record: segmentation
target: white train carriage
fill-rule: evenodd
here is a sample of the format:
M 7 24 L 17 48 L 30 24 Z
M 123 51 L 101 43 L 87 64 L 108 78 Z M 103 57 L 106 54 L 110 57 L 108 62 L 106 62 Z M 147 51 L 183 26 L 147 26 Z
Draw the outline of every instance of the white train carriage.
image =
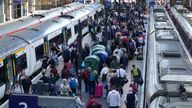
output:
M 22 70 L 25 69 L 27 73 L 28 70 L 29 72 L 29 65 L 28 67 L 29 62 L 26 57 L 27 57 L 27 48 L 28 44 L 26 41 L 16 37 L 6 37 L 1 39 L 0 40 L 0 99 L 3 98 L 4 94 L 8 93 L 9 89 L 10 91 L 11 86 L 16 79 L 17 74 Z
M 181 34 L 182 32 L 182 39 L 184 40 L 185 44 L 189 51 L 192 56 L 192 13 L 186 8 L 180 5 L 177 5 L 171 8 L 171 12 L 176 23 L 178 28 L 179 28 L 180 32 Z
M 147 79 L 146 100 L 145 107 L 148 108 L 171 108 L 180 106 L 180 107 L 184 108 L 188 107 L 192 107 L 192 103 L 191 105 L 192 99 L 192 84 L 191 86 L 192 80 L 192 64 L 190 60 L 191 58 L 185 48 L 179 36 L 166 11 L 164 11 L 164 12 L 168 19 L 169 20 L 165 22 L 170 22 L 170 24 L 168 28 L 160 24 L 157 27 L 156 23 L 158 23 L 153 19 L 155 19 L 153 15 L 150 15 L 150 28 L 150 32 L 148 42 L 148 54 L 147 61 L 148 59 L 147 72 Z M 182 96 L 179 90 L 179 87 L 182 82 L 185 86 L 186 90 L 187 101 L 182 99 Z M 154 14 L 156 12 L 150 12 Z M 169 28 L 170 27 L 172 27 L 172 29 Z
M 22 30 L 25 29 L 30 26 L 36 25 L 40 23 L 59 16 L 61 13 L 62 12 L 63 14 L 78 10 L 79 9 L 84 7 L 85 5 L 81 3 L 77 2 L 75 2 L 70 4 L 69 4 L 63 7 L 58 8 L 47 11 L 48 10 L 41 12 L 37 12 L 33 14 L 30 16 L 16 20 L 17 21 L 7 23 L 0 25 L 0 37 L 5 36 L 8 34 L 14 33 Z
M 64 40 L 70 45 L 71 44 L 77 39 L 78 33 L 78 24 L 79 22 L 82 26 L 82 35 L 85 35 L 89 33 L 87 21 L 90 17 L 93 17 L 93 21 L 95 19 L 94 16 L 102 11 L 103 7 L 101 4 L 95 3 L 95 10 L 93 11 L 84 7 L 76 11 L 68 13 L 69 14 L 63 14 L 55 18 L 39 24 L 35 26 L 27 28 L 27 29 L 7 36 L 7 37 L 0 38 L 0 75 L 1 73 L 0 80 L 0 91 L 1 95 L 0 96 L 0 100 L 4 95 L 4 93 L 10 90 L 13 83 L 15 82 L 16 78 L 21 71 L 22 70 L 24 70 L 26 75 L 30 76 L 34 74 L 35 72 L 41 68 L 41 59 L 44 53 L 49 54 L 51 54 L 50 48 L 52 47 L 52 43 L 54 42 L 60 47 Z M 92 12 L 96 13 L 91 16 Z M 22 66 L 18 66 L 20 65 L 20 62 Z M 39 76 L 42 74 L 38 74 Z

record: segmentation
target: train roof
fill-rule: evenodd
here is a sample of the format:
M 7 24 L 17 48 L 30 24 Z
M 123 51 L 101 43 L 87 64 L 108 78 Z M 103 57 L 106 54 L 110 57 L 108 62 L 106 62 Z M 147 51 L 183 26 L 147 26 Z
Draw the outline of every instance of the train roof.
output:
M 192 102 L 192 85 L 191 87 L 192 79 L 192 66 L 189 57 L 185 51 L 184 48 L 183 44 L 179 36 L 179 35 L 170 19 L 169 16 L 166 11 L 164 12 L 156 12 L 152 11 L 150 17 L 155 19 L 157 13 L 161 13 L 163 15 L 157 15 L 160 17 L 164 16 L 167 20 L 163 21 L 155 20 L 151 20 L 150 28 L 152 32 L 149 34 L 151 35 L 149 39 L 150 50 L 149 54 L 152 59 L 149 59 L 150 66 L 148 71 L 152 73 L 149 76 L 148 92 L 150 104 L 150 108 L 162 108 L 160 107 L 167 108 L 186 108 L 189 106 L 186 104 L 182 104 L 180 105 L 176 103 L 181 102 L 182 102 L 181 93 L 179 89 L 180 84 L 183 83 L 185 87 L 188 101 Z M 168 27 L 173 28 L 171 29 L 167 29 Z M 190 104 L 190 108 L 191 106 L 192 104 Z
M 99 3 L 91 3 L 93 4 L 89 4 L 88 6 L 84 7 L 89 10 L 94 12 L 95 13 L 97 11 L 102 11 L 100 10 L 104 8 L 104 5 L 103 5 Z
M 158 22 L 166 22 L 168 19 L 167 15 L 165 14 L 167 13 L 161 12 L 155 12 L 154 15 L 155 21 Z
M 21 48 L 27 45 L 27 42 L 19 38 L 15 37 L 3 37 L 5 38 L 1 38 L 0 41 L 0 58 L 2 58 L 8 55 L 9 55 L 20 48 Z
M 52 18 L 59 16 L 61 12 L 66 13 L 73 12 L 71 11 L 77 10 L 85 6 L 84 4 L 78 2 L 74 2 L 74 3 L 69 4 L 65 6 L 54 9 L 48 10 L 41 12 L 37 12 L 34 14 L 30 16 L 23 18 L 18 19 L 18 20 L 7 23 L 0 25 L 0 36 L 4 35 L 8 33 L 16 32 L 18 30 L 23 29 L 29 26 L 31 26 L 35 24 L 37 24 Z
M 27 30 L 13 34 L 12 36 L 16 36 L 21 38 L 25 40 L 30 43 L 31 43 L 45 36 L 46 33 L 46 35 L 51 33 L 71 23 L 70 21 L 64 18 L 56 17 L 58 18 L 53 19 L 55 20 L 50 20 L 43 23 L 37 26 L 29 28 Z
M 157 30 L 162 29 L 173 29 L 172 24 L 171 26 L 170 22 L 166 21 L 168 22 L 155 22 L 155 29 L 159 29 Z
M 70 18 L 71 21 L 75 21 L 75 20 L 79 19 L 83 20 L 85 19 L 82 19 L 83 17 L 86 18 L 88 18 L 83 16 L 87 16 L 89 15 L 87 14 L 91 13 L 91 11 L 84 8 L 81 9 L 77 11 L 72 12 L 68 14 L 66 14 L 75 18 Z
M 182 14 L 183 16 L 192 27 L 192 13 L 187 13 L 189 14 Z
M 153 12 L 165 12 L 164 7 L 165 6 L 159 5 L 155 5 L 153 9 Z
M 181 14 L 186 13 L 190 13 L 190 11 L 186 8 L 182 6 L 184 5 L 175 5 L 174 8 Z

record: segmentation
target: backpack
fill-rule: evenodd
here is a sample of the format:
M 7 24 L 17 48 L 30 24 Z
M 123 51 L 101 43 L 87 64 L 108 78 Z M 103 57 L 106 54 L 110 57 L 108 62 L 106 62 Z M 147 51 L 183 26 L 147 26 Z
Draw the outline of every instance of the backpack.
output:
M 98 104 L 95 99 L 91 99 L 91 103 L 90 108 L 98 108 Z
M 129 41 L 128 46 L 130 49 L 134 49 L 134 43 L 133 42 L 130 42 Z
M 86 80 L 89 78 L 89 71 L 88 70 L 84 70 L 86 71 L 82 72 L 82 77 L 85 81 Z
M 102 82 L 105 82 L 106 80 L 107 74 L 103 74 L 102 77 Z
M 92 71 L 89 76 L 89 80 L 92 81 L 94 81 L 96 76 Z
M 76 79 L 71 79 L 69 83 L 70 88 L 77 88 L 77 84 Z

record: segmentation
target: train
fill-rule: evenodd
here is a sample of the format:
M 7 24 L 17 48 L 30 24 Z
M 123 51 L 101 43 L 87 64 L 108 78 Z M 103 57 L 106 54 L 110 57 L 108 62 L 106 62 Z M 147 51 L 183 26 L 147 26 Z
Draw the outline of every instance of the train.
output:
M 167 11 L 164 6 L 158 5 L 154 5 L 156 6 L 150 8 L 149 25 L 148 35 L 147 62 L 147 67 L 146 65 L 147 73 L 145 95 L 145 101 L 144 108 L 171 108 L 178 107 L 185 108 L 192 107 L 192 71 L 192 66 L 191 57 L 184 44 Z
M 192 13 L 186 8 L 182 6 L 184 5 L 176 5 L 171 8 L 171 13 L 173 17 L 172 18 L 179 29 L 179 32 L 182 33 L 182 38 L 184 41 L 184 42 L 188 49 L 191 56 L 192 56 Z
M 61 13 L 62 12 L 64 14 L 80 9 L 84 7 L 85 5 L 81 3 L 77 2 L 75 2 L 70 4 L 69 4 L 62 7 L 55 8 L 50 10 L 46 10 L 36 11 L 35 13 L 31 13 L 31 15 L 26 17 L 17 19 L 10 22 L 5 23 L 1 24 L 0 25 L 0 37 L 3 37 L 14 33 L 22 30 L 27 29 L 27 27 L 34 26 L 41 23 L 46 21 L 50 19 L 54 19 L 54 18 L 59 16 Z
M 52 18 L 44 22 L 42 22 L 34 26 L 30 26 L 23 30 L 16 32 L 4 37 L 0 38 L 0 99 L 3 99 L 7 93 L 11 90 L 11 88 L 17 79 L 19 74 L 23 71 L 24 71 L 27 76 L 30 76 L 37 72 L 41 69 L 41 65 L 42 65 L 41 59 L 45 53 L 47 54 L 51 54 L 51 52 L 50 48 L 52 47 L 52 43 L 55 42 L 60 49 L 63 41 L 67 42 L 69 46 L 70 45 L 74 43 L 77 39 L 79 33 L 78 30 L 79 30 L 78 25 L 81 24 L 82 36 L 90 35 L 89 34 L 88 24 L 90 21 L 90 19 L 94 20 L 98 20 L 102 16 L 104 7 L 104 5 L 99 3 L 93 3 L 91 4 L 85 5 L 84 7 L 74 11 L 67 13 L 60 14 L 58 17 Z M 18 27 L 21 25 L 17 25 Z M 40 72 L 39 75 L 41 74 Z

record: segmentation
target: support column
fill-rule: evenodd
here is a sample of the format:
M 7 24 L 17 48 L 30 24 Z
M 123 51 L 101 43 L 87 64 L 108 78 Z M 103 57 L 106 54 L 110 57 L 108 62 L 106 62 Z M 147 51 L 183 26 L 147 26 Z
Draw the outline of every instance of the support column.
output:
M 81 80 L 80 73 L 82 61 L 82 25 L 80 19 L 78 22 L 78 38 L 77 36 L 78 40 L 78 56 L 77 60 L 78 58 L 77 67 L 77 72 L 76 73 L 78 76 L 79 88 L 78 88 L 81 93 Z
M 10 14 L 10 20 L 14 19 L 13 18 L 13 15 L 12 15 L 14 12 L 13 8 L 13 4 L 14 4 L 12 0 L 9 0 L 9 4 Z
M 26 5 L 26 16 L 30 15 L 29 14 L 29 0 L 27 0 Z
M 1 1 L 0 2 L 0 23 L 3 23 L 5 20 L 4 7 L 4 0 L 3 0 Z

